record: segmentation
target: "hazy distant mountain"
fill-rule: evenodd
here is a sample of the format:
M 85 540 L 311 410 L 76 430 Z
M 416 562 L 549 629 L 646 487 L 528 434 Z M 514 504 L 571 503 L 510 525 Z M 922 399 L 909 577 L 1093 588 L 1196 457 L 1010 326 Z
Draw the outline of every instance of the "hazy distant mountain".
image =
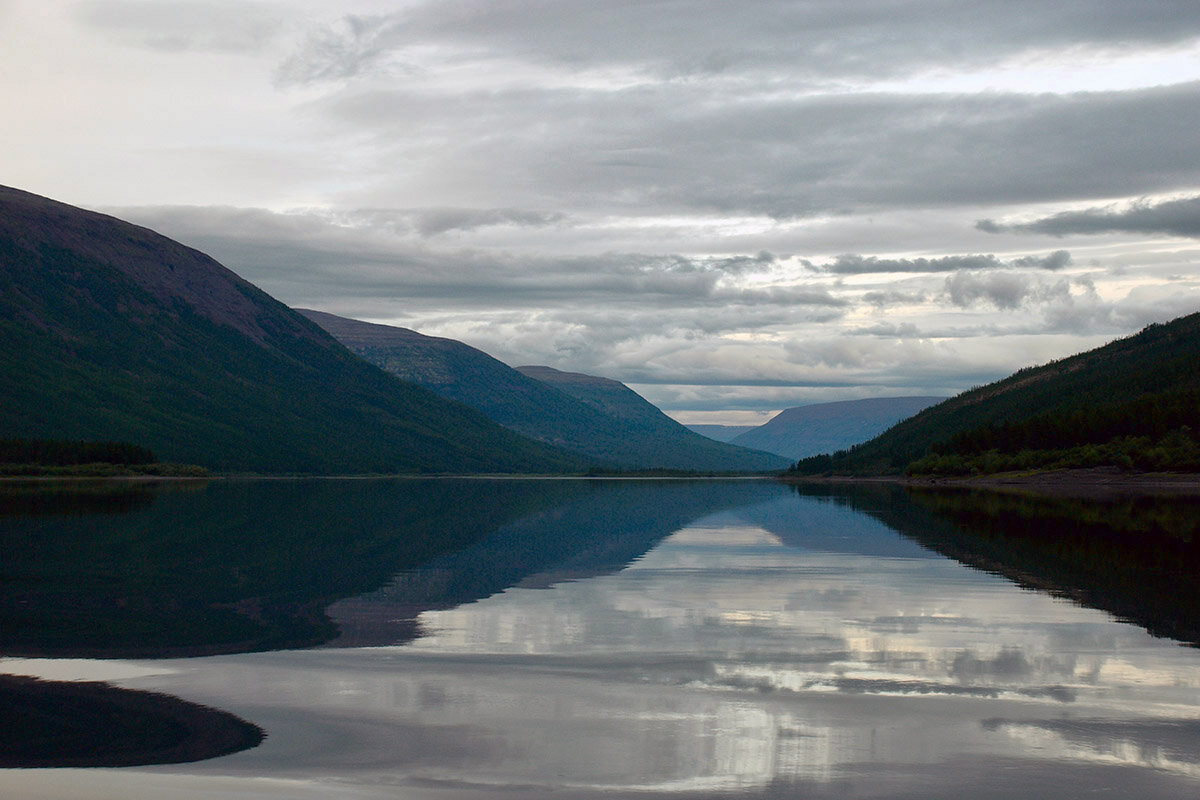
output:
M 690 430 L 713 440 L 724 442 L 729 442 L 739 435 L 753 429 L 758 426 L 734 426 L 714 424 L 692 424 L 684 426 Z
M 483 352 L 455 340 L 428 336 L 404 328 L 363 322 L 316 311 L 300 310 L 353 351 L 391 373 L 478 409 L 499 423 L 532 438 L 567 449 L 612 466 L 629 469 L 661 468 L 709 471 L 768 471 L 787 467 L 786 461 L 771 455 L 708 440 L 685 429 L 622 384 L 605 379 L 559 372 L 546 368 L 512 368 Z M 572 386 L 592 386 L 601 391 L 577 392 Z
M 215 469 L 272 472 L 497 472 L 583 469 L 582 460 L 520 436 L 493 423 L 481 413 L 404 382 L 353 355 L 321 329 L 205 255 L 147 229 L 10 188 L 0 187 L 0 412 L 0 432 L 9 437 L 123 440 L 152 449 L 163 460 L 197 463 Z
M 772 452 L 793 460 L 823 453 L 832 453 L 869 440 L 897 423 L 946 398 L 943 397 L 914 396 L 843 401 L 794 407 L 784 410 L 763 425 L 736 436 L 731 440 L 734 444 Z
M 1039 366 L 1022 369 L 1005 379 L 966 392 L 923 411 L 843 456 L 831 460 L 813 459 L 801 465 L 808 472 L 899 473 L 919 458 L 924 462 L 919 471 L 951 473 L 1080 466 L 1113 466 L 1127 469 L 1200 471 L 1200 313 L 1147 327 L 1140 333 L 1083 353 Z

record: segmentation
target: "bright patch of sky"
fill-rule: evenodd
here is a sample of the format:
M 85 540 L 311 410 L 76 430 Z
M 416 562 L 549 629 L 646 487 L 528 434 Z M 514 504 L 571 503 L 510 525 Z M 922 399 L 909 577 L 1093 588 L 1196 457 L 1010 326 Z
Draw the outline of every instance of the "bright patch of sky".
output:
M 1020 57 L 981 69 L 964 71 L 935 69 L 898 80 L 865 85 L 855 90 L 890 92 L 901 94 L 932 93 L 952 93 L 973 94 L 983 92 L 1040 94 L 1049 92 L 1057 93 L 1128 91 L 1190 82 L 1200 80 L 1200 41 L 1193 41 L 1183 47 L 1160 50 L 1127 52 L 1123 47 L 1094 50 L 1080 48 L 1073 52 L 1041 54 Z

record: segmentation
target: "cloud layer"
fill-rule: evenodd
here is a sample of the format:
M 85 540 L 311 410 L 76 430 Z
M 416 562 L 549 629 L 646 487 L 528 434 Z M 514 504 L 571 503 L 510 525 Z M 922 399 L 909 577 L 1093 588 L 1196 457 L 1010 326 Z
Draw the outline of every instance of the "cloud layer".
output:
M 22 111 L 5 122 L 4 181 L 66 201 L 111 210 L 211 253 L 285 302 L 461 338 L 511 363 L 543 363 L 627 380 L 680 417 L 723 410 L 765 412 L 808 401 L 892 394 L 947 394 L 1200 307 L 1196 239 L 1200 212 L 1200 6 L 1191 0 L 1037 0 L 769 1 L 740 3 L 543 0 L 349 0 L 334 10 L 319 0 L 194 1 L 94 0 L 71 4 L 0 2 L 6 69 L 0 76 L 0 102 Z
M 1194 238 L 1200 238 L 1200 196 L 1156 202 L 1142 200 L 1127 204 L 1088 208 L 1080 211 L 1064 211 L 1029 222 L 1015 223 L 998 223 L 992 220 L 981 220 L 976 225 L 977 229 L 990 233 L 1015 232 L 1046 234 L 1056 236 L 1120 233 L 1157 234 Z

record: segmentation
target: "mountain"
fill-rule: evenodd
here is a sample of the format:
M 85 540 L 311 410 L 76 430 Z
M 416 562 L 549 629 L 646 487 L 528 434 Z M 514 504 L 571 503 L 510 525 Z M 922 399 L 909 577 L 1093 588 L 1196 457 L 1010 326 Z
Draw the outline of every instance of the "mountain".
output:
M 867 441 L 902 420 L 946 398 L 940 397 L 915 396 L 867 399 L 815 404 L 786 409 L 762 425 L 739 435 L 729 441 L 737 445 L 771 452 L 795 460 L 822 453 L 831 453 Z
M 160 459 L 236 471 L 325 473 L 402 472 L 494 472 L 578 470 L 587 466 L 578 458 L 516 435 L 471 409 L 404 382 L 353 355 L 323 330 L 203 254 L 142 227 L 10 188 L 0 187 L 0 381 L 0 437 L 124 441 L 153 450 Z
M 684 426 L 694 432 L 711 439 L 722 442 L 729 442 L 739 435 L 758 427 L 752 425 L 736 426 L 713 424 L 693 424 Z
M 797 465 L 798 471 L 807 473 L 831 471 L 864 474 L 898 473 L 908 468 L 921 473 L 968 473 L 1023 469 L 1112 466 L 1128 469 L 1200 471 L 1200 317 L 1199 313 L 1146 327 L 1143 331 L 1093 350 L 1036 367 L 1024 368 L 1006 379 L 971 390 L 929 408 L 849 452 L 806 459 Z
M 624 470 L 659 468 L 704 471 L 770 471 L 785 468 L 787 462 L 772 455 L 711 441 L 688 431 L 624 385 L 614 381 L 532 367 L 514 369 L 483 352 L 458 341 L 424 335 L 409 329 L 363 322 L 312 310 L 299 310 L 358 355 L 400 377 L 426 387 L 444 397 L 470 405 L 502 425 L 524 435 Z M 604 389 L 605 401 L 569 388 L 591 383 Z
M 562 371 L 545 366 L 517 366 L 519 372 L 555 388 L 618 422 L 620 426 L 617 430 L 624 436 L 624 447 L 637 461 L 649 466 L 679 469 L 761 471 L 778 469 L 782 460 L 775 455 L 711 440 L 694 432 L 672 419 L 625 385 L 612 379 Z

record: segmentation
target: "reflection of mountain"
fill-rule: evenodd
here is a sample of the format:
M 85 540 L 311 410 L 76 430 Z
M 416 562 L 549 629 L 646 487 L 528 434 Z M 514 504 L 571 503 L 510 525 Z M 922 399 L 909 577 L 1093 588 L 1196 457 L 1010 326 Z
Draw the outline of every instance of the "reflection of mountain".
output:
M 339 634 L 323 609 L 338 600 L 370 592 L 402 572 L 434 560 L 427 569 L 405 575 L 382 596 L 393 619 L 397 602 L 421 608 L 444 607 L 486 596 L 518 583 L 537 584 L 619 568 L 687 521 L 715 510 L 759 501 L 783 490 L 771 481 L 680 482 L 553 480 L 350 480 L 225 481 L 206 484 L 129 487 L 128 493 L 52 490 L 53 501 L 39 501 L 37 492 L 17 492 L 0 524 L 0 654 L 126 657 L 176 656 L 314 646 Z M 388 628 L 389 642 L 412 636 L 414 612 Z M 342 620 L 349 626 L 366 624 L 362 615 Z
M 315 645 L 337 634 L 322 609 L 337 599 L 370 591 L 398 572 L 475 541 L 512 520 L 587 492 L 583 482 L 498 480 L 291 480 L 281 481 L 214 482 L 201 487 L 161 487 L 151 496 L 144 487 L 132 488 L 129 497 L 107 494 L 99 500 L 86 489 L 75 499 L 54 489 L 59 514 L 27 495 L 0 522 L 0 653 L 142 657 L 249 651 Z
M 827 497 L 812 497 L 802 513 L 797 513 L 794 497 L 785 497 L 728 512 L 733 518 L 758 526 L 771 533 L 784 545 L 801 550 L 842 553 L 887 557 L 934 558 L 938 556 L 874 518 Z
M 579 492 L 557 504 L 511 522 L 464 550 L 448 553 L 415 570 L 398 574 L 387 586 L 365 596 L 337 603 L 327 610 L 343 633 L 334 645 L 359 646 L 398 643 L 415 634 L 414 619 L 423 610 L 450 608 L 486 597 L 514 586 L 534 588 L 618 571 L 653 547 L 661 539 L 701 516 L 725 509 L 758 503 L 777 497 L 782 490 L 778 483 L 762 481 L 634 481 L 578 481 Z
M 1124 496 L 1086 500 L 993 492 L 953 490 L 914 490 L 910 495 L 917 503 L 888 500 L 905 490 L 894 486 L 855 486 L 796 489 L 802 493 L 836 494 L 838 500 L 879 519 L 925 547 L 969 565 L 1005 577 L 1025 587 L 1041 590 L 1108 613 L 1141 626 L 1153 634 L 1200 646 L 1200 585 L 1195 581 L 1200 567 L 1200 497 Z

